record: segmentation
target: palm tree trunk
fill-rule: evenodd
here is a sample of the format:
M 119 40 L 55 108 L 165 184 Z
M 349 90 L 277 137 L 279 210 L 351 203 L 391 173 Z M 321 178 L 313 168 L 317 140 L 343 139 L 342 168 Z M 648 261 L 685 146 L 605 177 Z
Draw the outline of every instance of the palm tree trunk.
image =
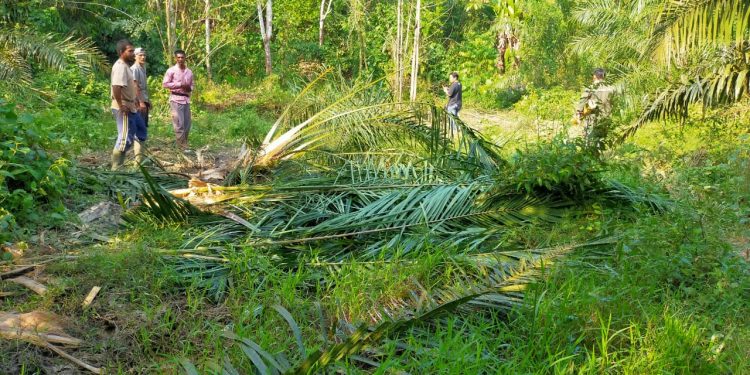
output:
M 394 86 L 396 90 L 396 98 L 399 103 L 403 100 L 403 54 L 404 42 L 403 19 L 403 0 L 398 0 L 397 5 L 397 29 L 394 52 L 394 61 L 395 65 L 394 80 Z

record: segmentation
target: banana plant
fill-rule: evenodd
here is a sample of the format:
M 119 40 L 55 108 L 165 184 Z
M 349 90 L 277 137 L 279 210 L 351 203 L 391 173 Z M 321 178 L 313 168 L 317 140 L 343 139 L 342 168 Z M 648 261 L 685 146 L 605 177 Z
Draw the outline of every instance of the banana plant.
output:
M 509 49 L 513 50 L 514 65 L 517 69 L 520 65 L 521 61 L 519 53 L 521 44 L 519 29 L 520 24 L 523 22 L 524 15 L 521 9 L 520 0 L 469 0 L 466 9 L 475 12 L 479 11 L 484 8 L 490 8 L 495 17 L 495 19 L 492 29 L 495 31 L 497 52 L 496 67 L 501 75 L 506 72 L 506 55 Z

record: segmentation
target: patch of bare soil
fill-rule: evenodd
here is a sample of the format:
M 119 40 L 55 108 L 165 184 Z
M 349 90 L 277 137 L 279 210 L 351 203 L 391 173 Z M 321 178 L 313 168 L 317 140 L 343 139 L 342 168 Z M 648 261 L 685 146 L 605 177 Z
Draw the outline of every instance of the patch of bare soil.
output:
M 745 236 L 741 235 L 738 235 L 733 237 L 729 238 L 728 242 L 736 249 L 737 254 L 743 258 L 747 261 L 750 261 L 750 237 Z
M 468 125 L 474 129 L 481 132 L 493 130 L 501 130 L 504 132 L 512 132 L 518 129 L 522 125 L 523 121 L 519 115 L 509 112 L 491 112 L 474 109 L 465 109 L 460 112 L 460 118 Z
M 148 151 L 149 163 L 166 171 L 183 174 L 187 177 L 191 177 L 212 183 L 219 183 L 223 181 L 241 151 L 237 148 L 217 147 L 205 146 L 188 152 L 184 152 L 176 148 L 171 142 L 155 141 L 148 143 Z M 110 155 L 106 151 L 82 156 L 77 160 L 81 165 L 92 168 L 108 168 L 110 164 Z M 131 150 L 126 161 L 126 168 L 135 169 L 134 158 Z

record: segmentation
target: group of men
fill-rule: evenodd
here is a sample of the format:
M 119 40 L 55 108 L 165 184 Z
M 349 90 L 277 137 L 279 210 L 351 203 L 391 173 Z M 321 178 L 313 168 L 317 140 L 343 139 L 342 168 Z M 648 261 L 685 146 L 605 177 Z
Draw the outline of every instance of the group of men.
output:
M 134 150 L 136 163 L 143 163 L 145 156 L 146 148 L 145 144 L 148 137 L 148 121 L 151 104 L 148 91 L 145 66 L 147 52 L 142 48 L 136 48 L 129 40 L 120 40 L 115 47 L 119 58 L 112 67 L 111 76 L 111 109 L 117 125 L 118 135 L 112 155 L 112 170 L 118 169 L 124 164 L 127 152 L 132 148 Z M 186 56 L 184 51 L 178 49 L 174 54 L 176 64 L 168 69 L 162 82 L 162 86 L 170 91 L 169 102 L 176 144 L 184 152 L 189 152 L 188 138 L 191 127 L 190 98 L 194 88 L 193 72 L 186 66 Z
M 118 136 L 112 155 L 112 170 L 121 167 L 130 148 L 134 149 L 136 163 L 143 163 L 147 136 L 149 112 L 151 105 L 148 91 L 145 66 L 146 52 L 143 48 L 136 48 L 127 40 L 122 40 L 117 43 L 116 50 L 119 57 L 112 67 L 111 81 L 112 111 L 117 124 Z M 611 108 L 610 97 L 614 91 L 612 87 L 605 84 L 605 69 L 597 68 L 593 75 L 593 85 L 584 91 L 576 108 L 576 122 L 583 122 L 585 139 L 592 150 L 597 153 L 604 148 Z M 178 50 L 174 52 L 175 64 L 166 71 L 162 84 L 170 92 L 169 103 L 176 145 L 185 152 L 189 152 L 188 138 L 191 127 L 190 99 L 194 88 L 193 72 L 186 66 L 186 56 L 184 51 Z M 451 72 L 449 76 L 450 85 L 442 87 L 448 99 L 445 109 L 452 117 L 457 117 L 462 107 L 462 86 L 457 72 Z

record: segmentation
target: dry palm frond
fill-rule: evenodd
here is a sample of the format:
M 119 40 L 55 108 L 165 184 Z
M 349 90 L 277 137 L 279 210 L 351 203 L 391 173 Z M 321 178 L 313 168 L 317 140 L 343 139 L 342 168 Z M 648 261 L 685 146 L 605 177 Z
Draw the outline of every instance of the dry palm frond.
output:
M 19 314 L 0 312 L 0 337 L 9 340 L 19 340 L 52 350 L 56 353 L 93 373 L 97 374 L 101 373 L 101 369 L 90 365 L 72 356 L 54 344 L 76 347 L 81 345 L 82 341 L 67 334 L 64 330 L 61 318 L 51 313 L 39 311 L 35 311 L 29 313 Z

